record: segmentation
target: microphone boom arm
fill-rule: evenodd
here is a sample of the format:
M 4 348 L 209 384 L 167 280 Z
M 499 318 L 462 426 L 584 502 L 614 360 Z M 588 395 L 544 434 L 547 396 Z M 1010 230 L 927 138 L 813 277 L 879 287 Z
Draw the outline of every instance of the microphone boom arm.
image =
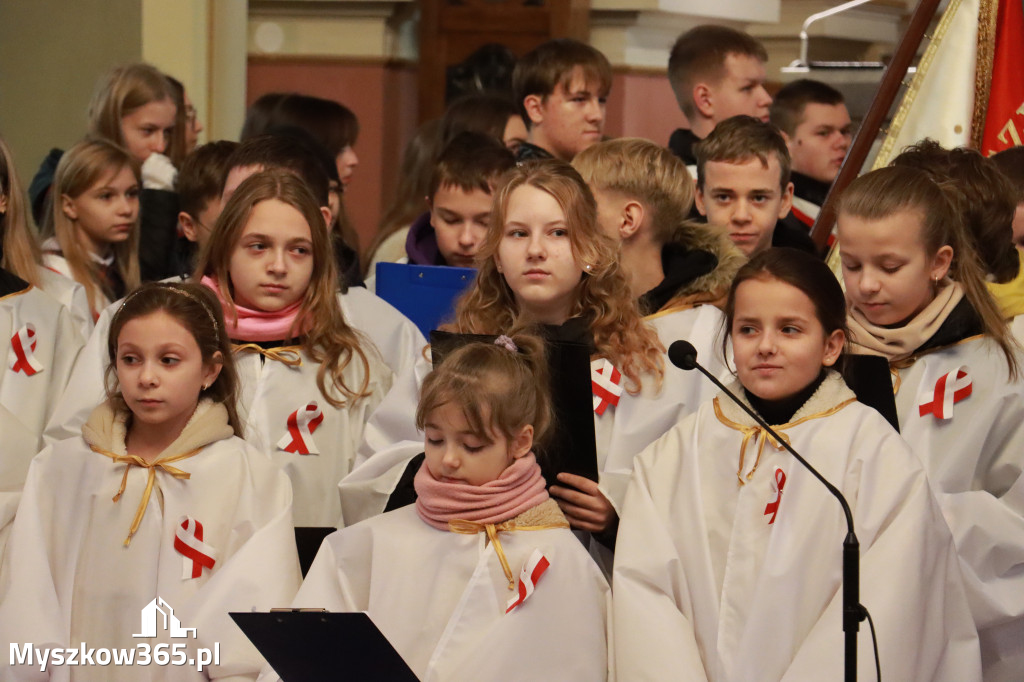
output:
M 697 361 L 695 348 L 689 342 L 680 340 L 673 343 L 668 353 L 671 361 L 678 367 L 685 370 L 696 368 L 726 394 L 779 443 L 807 470 L 814 475 L 839 502 L 845 515 L 848 531 L 843 543 L 842 584 L 843 598 L 842 628 L 844 632 L 844 681 L 855 682 L 857 678 L 857 639 L 860 622 L 866 618 L 868 612 L 859 602 L 860 564 L 859 543 L 854 530 L 853 515 L 843 494 L 802 457 L 787 441 L 779 436 L 756 412 L 734 396 L 729 389 Z

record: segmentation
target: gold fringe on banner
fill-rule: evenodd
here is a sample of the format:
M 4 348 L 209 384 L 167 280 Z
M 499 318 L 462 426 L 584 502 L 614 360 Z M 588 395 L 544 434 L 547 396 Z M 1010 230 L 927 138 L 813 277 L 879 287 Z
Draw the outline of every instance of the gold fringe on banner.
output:
M 982 140 L 990 92 L 996 33 L 999 0 L 981 0 L 979 4 L 974 108 L 971 132 L 971 146 L 980 150 Z
M 948 31 L 949 27 L 960 8 L 961 0 L 951 0 L 943 13 L 929 44 L 921 58 L 916 71 L 902 99 L 898 109 L 892 119 L 886 136 L 878 152 L 872 165 L 872 171 L 888 165 L 898 150 L 894 150 L 896 141 L 924 80 L 929 71 L 944 37 Z

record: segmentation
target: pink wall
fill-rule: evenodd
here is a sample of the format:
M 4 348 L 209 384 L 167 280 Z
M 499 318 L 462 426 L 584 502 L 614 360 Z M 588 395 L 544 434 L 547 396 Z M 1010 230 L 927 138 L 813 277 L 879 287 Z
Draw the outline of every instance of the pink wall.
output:
M 646 138 L 662 145 L 667 145 L 669 137 L 675 129 L 686 125 L 686 119 L 680 110 L 664 73 L 622 69 L 616 69 L 613 78 L 612 90 L 608 99 L 605 130 L 607 135 L 614 137 L 625 136 Z
M 247 106 L 261 95 L 271 92 L 296 92 L 336 100 L 351 109 L 359 119 L 360 133 L 355 149 L 359 163 L 345 197 L 347 210 L 360 236 L 360 246 L 364 248 L 372 239 L 385 203 L 390 201 L 404 145 L 416 129 L 416 88 L 415 65 L 366 60 L 291 57 L 277 58 L 249 56 L 247 77 Z

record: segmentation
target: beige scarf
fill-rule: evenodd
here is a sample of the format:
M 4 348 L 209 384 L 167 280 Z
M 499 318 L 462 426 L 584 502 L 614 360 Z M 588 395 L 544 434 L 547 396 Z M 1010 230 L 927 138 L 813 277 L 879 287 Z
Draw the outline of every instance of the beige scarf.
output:
M 910 356 L 935 334 L 964 296 L 963 288 L 960 284 L 947 278 L 940 283 L 940 288 L 931 302 L 907 324 L 896 328 L 881 327 L 873 324 L 855 307 L 851 306 L 848 315 L 848 324 L 851 336 L 851 345 L 855 353 L 884 356 L 891 362 L 902 360 Z
M 204 398 L 198 404 L 195 411 L 177 439 L 152 461 L 148 462 L 138 456 L 128 454 L 126 450 L 127 424 L 130 412 L 117 408 L 108 400 L 95 409 L 82 429 L 83 437 L 93 451 L 111 459 L 115 465 L 126 464 L 120 488 L 112 500 L 117 503 L 125 492 L 129 471 L 134 465 L 148 470 L 147 483 L 134 519 L 124 543 L 127 547 L 138 529 L 146 510 L 156 479 L 157 469 L 178 479 L 189 479 L 191 474 L 171 464 L 196 455 L 207 445 L 234 435 L 225 405 Z

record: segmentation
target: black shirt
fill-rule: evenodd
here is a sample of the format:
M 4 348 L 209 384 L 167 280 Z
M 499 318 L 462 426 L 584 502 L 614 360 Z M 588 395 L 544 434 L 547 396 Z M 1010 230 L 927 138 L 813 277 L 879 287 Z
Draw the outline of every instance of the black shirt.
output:
M 718 266 L 718 258 L 712 253 L 704 250 L 690 249 L 679 243 L 669 243 L 662 247 L 661 259 L 664 278 L 661 283 L 638 298 L 641 315 L 648 315 L 659 311 L 674 297 L 681 288 L 698 278 L 713 271 Z

